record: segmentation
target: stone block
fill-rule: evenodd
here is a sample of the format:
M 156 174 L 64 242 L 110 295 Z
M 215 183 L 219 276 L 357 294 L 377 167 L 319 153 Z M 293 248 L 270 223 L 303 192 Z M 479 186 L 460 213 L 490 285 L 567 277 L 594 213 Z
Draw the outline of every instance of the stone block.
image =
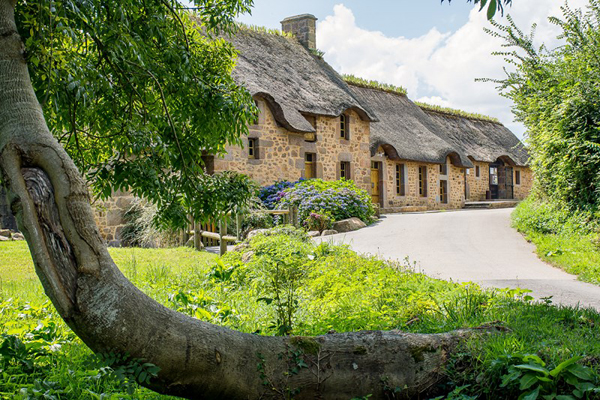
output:
M 339 221 L 334 223 L 333 228 L 336 232 L 342 233 L 354 231 L 366 227 L 366 224 L 358 218 L 354 217 L 352 218 Z
M 329 236 L 334 235 L 340 233 L 336 230 L 324 230 L 321 235 L 322 236 Z

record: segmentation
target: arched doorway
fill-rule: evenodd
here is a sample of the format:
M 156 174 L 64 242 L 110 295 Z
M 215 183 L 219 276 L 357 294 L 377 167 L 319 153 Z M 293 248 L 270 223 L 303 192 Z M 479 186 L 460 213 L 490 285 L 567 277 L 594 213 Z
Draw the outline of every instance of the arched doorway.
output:
M 510 164 L 508 160 L 505 160 L 501 157 L 489 166 L 490 170 L 489 173 L 490 195 L 491 199 L 514 199 L 514 194 L 513 168 Z

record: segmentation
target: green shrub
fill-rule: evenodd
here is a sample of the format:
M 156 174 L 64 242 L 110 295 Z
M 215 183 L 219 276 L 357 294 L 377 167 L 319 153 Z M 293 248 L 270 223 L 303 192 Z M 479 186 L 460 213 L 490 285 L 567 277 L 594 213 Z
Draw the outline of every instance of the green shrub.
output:
M 331 229 L 333 225 L 333 220 L 331 216 L 330 216 L 328 212 L 321 213 L 311 212 L 307 218 L 305 219 L 303 224 L 308 231 L 314 231 L 323 232 L 324 230 Z

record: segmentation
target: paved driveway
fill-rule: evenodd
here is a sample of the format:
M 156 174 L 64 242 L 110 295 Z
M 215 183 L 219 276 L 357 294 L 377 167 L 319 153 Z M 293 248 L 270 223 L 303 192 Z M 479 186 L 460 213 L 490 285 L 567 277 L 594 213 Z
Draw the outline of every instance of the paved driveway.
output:
M 410 262 L 417 262 L 417 269 L 433 277 L 462 282 L 473 281 L 485 286 L 504 288 L 530 288 L 536 298 L 552 296 L 555 303 L 596 307 L 600 311 L 600 287 L 578 281 L 572 276 L 541 261 L 535 253 L 535 247 L 526 241 L 520 234 L 510 227 L 510 215 L 512 209 L 478 210 L 417 214 L 399 214 L 383 216 L 380 222 L 359 231 L 331 236 L 325 239 L 348 244 L 359 253 L 377 254 L 383 258 L 402 260 L 409 256 Z

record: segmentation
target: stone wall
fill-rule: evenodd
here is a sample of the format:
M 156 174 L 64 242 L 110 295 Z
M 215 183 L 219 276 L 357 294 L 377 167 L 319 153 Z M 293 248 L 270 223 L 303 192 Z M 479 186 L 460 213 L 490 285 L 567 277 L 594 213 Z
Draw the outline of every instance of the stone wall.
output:
M 486 193 L 490 190 L 489 183 L 489 165 L 488 163 L 473 161 L 474 167 L 470 169 L 467 174 L 468 192 L 469 192 L 468 201 L 482 201 L 486 200 Z M 480 175 L 478 178 L 476 175 L 476 167 L 478 166 L 480 170 Z
M 103 238 L 107 242 L 109 246 L 119 246 L 121 242 L 121 232 L 125 224 L 124 215 L 130 208 L 134 199 L 133 195 L 127 192 L 120 192 L 115 192 L 108 200 L 97 200 L 92 205 L 94 211 L 96 223 L 100 233 Z
M 469 196 L 468 201 L 482 201 L 486 200 L 486 192 L 489 191 L 489 163 L 477 162 L 473 161 L 474 165 L 480 167 L 480 177 L 477 179 L 475 168 L 470 169 L 467 175 L 467 180 L 469 187 Z M 527 167 L 513 167 L 513 196 L 515 200 L 524 200 L 529 194 L 533 184 L 533 173 L 531 169 Z M 516 179 L 517 171 L 520 172 L 521 178 L 521 183 L 516 185 Z
M 258 106 L 261 111 L 257 124 L 250 127 L 248 137 L 242 139 L 244 147 L 234 146 L 227 146 L 227 154 L 214 160 L 214 172 L 230 170 L 246 174 L 263 186 L 282 180 L 294 181 L 305 177 L 305 153 L 316 153 L 316 177 L 326 180 L 340 179 L 340 162 L 350 162 L 351 178 L 361 189 L 370 190 L 370 179 L 369 122 L 361 120 L 353 110 L 346 113 L 350 118 L 350 140 L 340 139 L 339 126 L 339 117 L 315 116 L 316 142 L 305 141 L 305 135 L 291 132 L 278 125 L 269 109 L 263 101 L 258 100 Z M 254 138 L 258 139 L 258 159 L 248 159 L 248 138 Z
M 448 162 L 448 173 L 447 177 L 448 193 L 448 203 L 445 204 L 440 202 L 440 164 L 422 163 L 404 160 L 398 161 L 386 159 L 383 173 L 385 178 L 384 183 L 384 209 L 399 209 L 396 211 L 413 211 L 443 209 L 458 209 L 464 207 L 464 169 L 456 167 Z M 406 184 L 405 195 L 401 196 L 397 194 L 396 183 L 396 164 L 404 164 L 406 170 L 405 177 Z M 427 166 L 427 196 L 422 198 L 419 194 L 419 166 Z
M 521 179 L 519 186 L 515 182 L 514 189 L 514 198 L 519 200 L 523 200 L 530 194 L 533 184 L 533 172 L 530 168 L 524 167 L 515 167 L 513 174 L 516 175 L 516 171 L 520 171 Z M 516 182 L 516 180 L 513 181 Z

